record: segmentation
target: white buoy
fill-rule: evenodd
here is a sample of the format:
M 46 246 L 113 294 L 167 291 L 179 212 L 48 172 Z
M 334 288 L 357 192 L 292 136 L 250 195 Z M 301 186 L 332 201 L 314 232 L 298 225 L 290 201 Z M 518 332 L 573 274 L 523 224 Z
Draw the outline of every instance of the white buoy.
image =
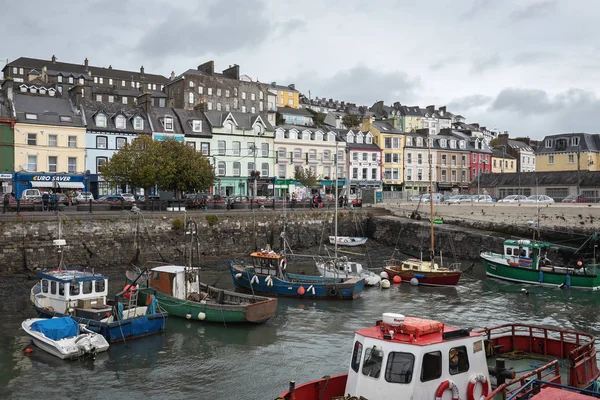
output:
M 414 286 L 420 285 L 419 284 L 419 282 L 417 278 L 413 278 L 410 280 L 410 284 Z
M 202 312 L 199 312 L 198 315 L 198 319 L 202 321 L 203 320 L 206 318 L 206 314 Z
M 385 271 L 383 271 L 380 273 L 380 277 L 383 279 L 389 279 L 389 276 L 387 272 Z
M 241 279 L 242 275 L 242 273 L 237 273 L 235 276 L 236 279 Z
M 186 314 L 186 319 L 190 320 L 192 317 L 193 316 L 189 313 Z
M 384 289 L 389 289 L 391 285 L 390 281 L 386 279 L 382 279 L 381 282 L 381 288 Z

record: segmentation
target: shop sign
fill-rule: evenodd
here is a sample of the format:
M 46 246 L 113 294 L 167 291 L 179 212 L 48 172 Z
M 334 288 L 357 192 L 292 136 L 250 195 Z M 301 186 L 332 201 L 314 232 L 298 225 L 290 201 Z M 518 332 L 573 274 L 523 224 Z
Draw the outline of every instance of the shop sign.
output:
M 12 174 L 8 173 L 10 174 L 0 173 L 0 179 L 7 180 L 7 179 L 11 180 L 12 178 Z
M 71 176 L 62 176 L 42 175 L 34 175 L 31 180 L 34 181 L 42 181 L 42 182 L 46 181 L 50 181 L 67 182 L 71 181 Z

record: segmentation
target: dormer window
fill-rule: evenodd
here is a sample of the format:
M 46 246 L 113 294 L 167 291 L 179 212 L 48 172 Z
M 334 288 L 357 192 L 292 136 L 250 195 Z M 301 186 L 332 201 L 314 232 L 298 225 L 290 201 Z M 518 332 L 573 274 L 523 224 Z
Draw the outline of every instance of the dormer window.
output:
M 31 93 L 37 93 L 37 88 L 35 86 L 31 86 L 29 90 L 30 90 Z
M 42 95 L 45 95 L 46 93 L 46 89 L 42 87 L 42 88 L 39 89 L 39 93 Z
M 406 137 L 406 143 L 405 145 L 410 147 L 410 146 L 414 145 L 412 143 L 412 137 Z
M 163 121 L 164 129 L 168 131 L 173 131 L 173 118 L 170 116 L 165 116 Z
M 423 143 L 422 138 L 418 137 L 420 138 L 417 138 L 417 145 L 418 147 L 422 147 L 423 145 Z
M 105 127 L 107 126 L 107 122 L 106 115 L 102 114 L 98 114 L 95 118 L 96 122 L 96 126 L 101 127 Z
M 28 87 L 25 85 L 21 85 L 20 87 L 20 91 L 22 92 L 26 92 L 28 91 Z
M 144 126 L 144 121 L 142 117 L 138 116 L 137 115 L 134 119 L 134 129 L 137 130 L 143 130 Z
M 57 77 L 58 83 L 62 83 L 63 81 L 63 77 L 62 75 L 58 75 Z
M 115 125 L 117 129 L 125 129 L 126 125 L 126 120 L 124 116 L 122 115 L 118 115 L 115 120 Z
M 68 83 L 71 84 L 75 83 L 74 82 L 74 79 L 71 75 L 68 79 Z
M 354 143 L 354 134 L 351 132 L 350 131 L 347 135 L 347 143 Z
M 51 88 L 51 89 L 48 90 L 48 95 L 52 97 L 55 96 L 56 91 L 55 90 Z
M 70 116 L 60 116 L 60 122 L 65 123 L 72 123 L 73 121 L 72 122 L 72 117 Z
M 462 139 L 459 143 L 459 147 L 462 149 L 465 149 L 466 145 L 465 141 L 463 140 Z
M 372 137 L 370 133 L 365 136 L 365 143 L 368 144 L 372 144 Z
M 193 132 L 202 132 L 202 121 L 200 120 L 193 120 L 192 123 L 192 128 Z
M 311 136 L 310 131 L 306 131 L 302 132 L 302 140 L 307 140 L 307 141 L 311 139 Z
M 548 148 L 552 148 L 554 143 L 554 140 L 552 139 L 547 139 L 545 142 L 545 147 Z
M 333 141 L 331 142 L 335 141 L 335 135 L 331 132 L 327 134 L 326 139 L 328 141 Z
M 455 149 L 456 147 L 456 142 L 455 140 L 451 140 L 450 143 L 450 148 Z
M 323 141 L 323 135 L 320 131 L 316 131 L 314 136 L 314 140 L 319 141 Z
M 446 139 L 442 139 L 441 141 L 440 139 L 440 145 L 442 148 L 446 148 L 447 144 L 447 140 Z
M 579 137 L 574 137 L 572 138 L 571 139 L 571 146 L 579 146 Z
M 363 143 L 363 138 L 364 140 L 363 134 L 359 132 L 356 136 L 356 143 Z

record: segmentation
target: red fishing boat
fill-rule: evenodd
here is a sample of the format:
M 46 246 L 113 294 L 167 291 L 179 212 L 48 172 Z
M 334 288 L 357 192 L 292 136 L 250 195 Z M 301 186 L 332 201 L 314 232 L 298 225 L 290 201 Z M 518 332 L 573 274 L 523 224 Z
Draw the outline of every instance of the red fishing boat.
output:
M 279 395 L 278 400 L 375 400 L 394 399 L 398 400 L 489 399 L 584 399 L 588 395 L 597 395 L 595 383 L 599 376 L 594 337 L 585 333 L 567 330 L 521 324 L 510 324 L 475 331 L 450 327 L 441 322 L 389 313 L 373 326 L 359 330 L 355 334 L 348 373 L 326 377 L 297 386 L 291 380 L 289 390 Z
M 442 267 L 433 261 L 425 261 L 411 258 L 403 261 L 395 261 L 391 260 L 386 263 L 384 270 L 390 280 L 397 276 L 401 278 L 403 282 L 408 282 L 421 285 L 434 286 L 453 286 L 457 285 L 462 274 L 460 268 L 460 264 L 451 264 L 449 268 Z

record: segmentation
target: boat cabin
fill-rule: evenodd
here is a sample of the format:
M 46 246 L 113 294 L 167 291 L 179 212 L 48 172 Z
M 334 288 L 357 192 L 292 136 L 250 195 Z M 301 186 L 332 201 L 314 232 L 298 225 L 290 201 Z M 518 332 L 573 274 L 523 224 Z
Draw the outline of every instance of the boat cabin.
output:
M 538 242 L 533 242 L 529 240 L 506 240 L 504 243 L 504 255 L 508 260 L 509 265 L 522 267 L 537 270 L 542 249 L 550 246 L 546 243 Z M 545 255 L 541 257 L 545 260 Z
M 187 268 L 184 266 L 169 265 L 152 268 L 149 281 L 150 285 L 154 287 L 161 292 L 180 299 L 185 299 L 189 293 L 197 293 L 200 291 L 198 270 L 194 268 Z
M 99 274 L 80 270 L 68 269 L 62 269 L 60 270 L 44 271 L 39 274 L 40 281 L 32 290 L 32 301 L 37 305 L 43 308 L 51 309 L 58 313 L 67 314 L 75 310 L 103 310 L 107 308 L 106 304 L 106 300 L 108 293 L 108 278 Z
M 286 262 L 285 258 L 281 255 L 273 251 L 267 249 L 259 252 L 254 252 L 250 254 L 253 264 L 254 270 L 256 274 L 264 275 L 279 276 L 285 271 L 286 266 Z
M 356 331 L 350 367 L 344 393 L 354 396 L 369 399 L 400 398 L 413 400 L 440 398 L 447 392 L 444 398 L 466 398 L 470 379 L 479 382 L 471 388 L 475 399 L 490 390 L 483 335 L 462 329 L 448 327 L 440 322 L 384 312 L 383 319 L 374 326 Z

